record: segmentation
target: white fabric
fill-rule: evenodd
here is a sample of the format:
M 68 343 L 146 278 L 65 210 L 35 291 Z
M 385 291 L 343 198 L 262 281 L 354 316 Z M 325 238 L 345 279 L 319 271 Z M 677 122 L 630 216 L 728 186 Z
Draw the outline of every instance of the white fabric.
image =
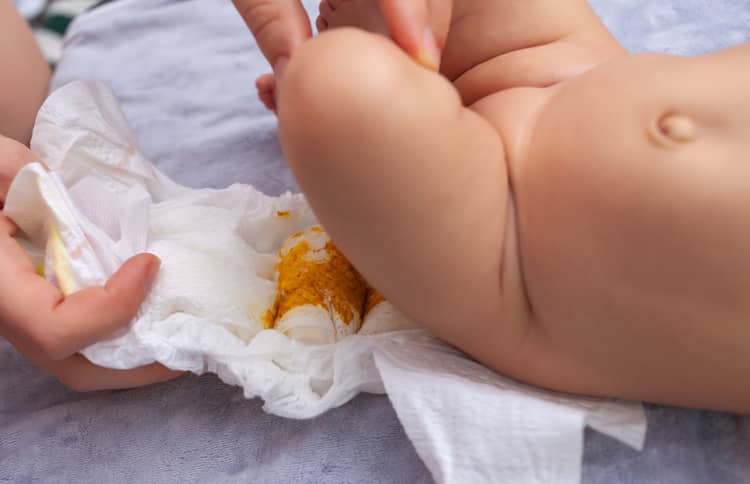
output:
M 16 7 L 21 15 L 28 19 L 32 19 L 36 17 L 42 13 L 47 3 L 47 0 L 13 0 L 12 2 Z
M 11 187 L 5 209 L 38 250 L 48 243 L 51 226 L 57 227 L 63 247 L 47 258 L 46 274 L 58 282 L 65 278 L 73 290 L 104 282 L 126 258 L 147 249 L 163 258 L 162 272 L 138 316 L 126 331 L 84 350 L 84 355 L 97 364 L 114 368 L 130 368 L 155 361 L 175 369 L 215 373 L 225 382 L 243 387 L 246 398 L 261 396 L 268 411 L 285 417 L 310 418 L 348 401 L 360 392 L 387 392 L 410 439 L 436 479 L 441 482 L 579 482 L 584 425 L 590 425 L 639 449 L 645 437 L 645 418 L 640 404 L 559 396 L 512 382 L 477 364 L 420 330 L 349 336 L 332 345 L 310 346 L 297 343 L 275 330 L 262 330 L 258 317 L 274 299 L 273 269 L 280 244 L 291 234 L 315 221 L 302 195 L 267 196 L 244 184 L 220 190 L 183 188 L 159 173 L 141 154 L 113 95 L 102 83 L 74 82 L 53 93 L 38 115 L 31 146 L 50 170 L 37 163 L 24 168 Z M 277 217 L 277 211 L 291 211 L 292 217 Z M 384 329 L 398 329 L 379 321 Z

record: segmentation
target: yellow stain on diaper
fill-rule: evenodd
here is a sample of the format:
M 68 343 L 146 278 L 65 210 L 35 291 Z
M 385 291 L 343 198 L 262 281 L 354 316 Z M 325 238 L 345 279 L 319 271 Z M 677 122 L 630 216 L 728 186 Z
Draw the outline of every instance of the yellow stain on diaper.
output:
M 314 226 L 304 232 L 298 233 L 289 238 L 282 248 L 277 266 L 278 288 L 277 299 L 273 308 L 263 316 L 264 327 L 269 330 L 288 312 L 297 307 L 308 305 L 318 306 L 335 312 L 344 324 L 350 324 L 355 317 L 354 308 L 363 308 L 367 287 L 365 281 L 337 247 L 329 240 L 320 246 L 314 242 L 320 242 L 320 236 L 323 232 L 322 228 Z
M 276 318 L 278 311 L 280 299 L 277 294 L 273 306 L 264 313 L 261 317 L 261 321 L 263 324 L 263 329 L 273 329 L 275 324 Z
M 51 270 L 57 280 L 63 295 L 67 296 L 73 293 L 77 290 L 69 265 L 65 249 L 65 245 L 61 235 L 57 227 L 54 223 L 50 222 L 48 226 L 49 236 L 48 234 L 47 251 L 51 258 L 52 266 Z
M 369 287 L 367 292 L 367 296 L 365 302 L 363 314 L 363 319 L 376 307 L 380 304 L 386 300 L 375 288 Z
M 282 218 L 289 218 L 291 214 L 291 212 L 289 211 L 277 211 L 276 214 L 277 217 Z

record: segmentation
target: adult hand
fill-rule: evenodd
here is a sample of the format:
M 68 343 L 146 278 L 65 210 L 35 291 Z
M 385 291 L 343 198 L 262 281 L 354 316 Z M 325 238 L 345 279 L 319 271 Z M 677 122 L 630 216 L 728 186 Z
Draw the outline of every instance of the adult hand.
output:
M 273 109 L 275 102 L 273 98 L 276 79 L 281 77 L 289 58 L 297 47 L 311 36 L 310 22 L 306 12 L 299 0 L 232 0 L 238 11 L 253 34 L 261 50 L 273 69 L 274 74 L 262 76 L 258 79 L 257 85 L 260 97 L 267 107 Z M 452 0 L 371 0 L 378 3 L 385 19 L 394 42 L 418 62 L 431 69 L 438 70 L 440 61 L 440 54 L 447 35 L 451 16 Z
M 33 363 L 50 373 L 67 386 L 78 391 L 88 391 L 135 387 L 168 380 L 181 374 L 156 364 L 130 370 L 112 370 L 96 366 L 77 353 L 81 349 L 127 325 L 135 315 L 159 270 L 159 259 L 151 255 L 140 255 L 128 260 L 104 287 L 89 288 L 67 297 L 57 288 L 38 275 L 30 259 L 13 237 L 17 230 L 15 224 L 0 210 L 0 334 Z M 5 200 L 11 181 L 22 166 L 37 159 L 24 145 L 0 136 L 0 209 Z

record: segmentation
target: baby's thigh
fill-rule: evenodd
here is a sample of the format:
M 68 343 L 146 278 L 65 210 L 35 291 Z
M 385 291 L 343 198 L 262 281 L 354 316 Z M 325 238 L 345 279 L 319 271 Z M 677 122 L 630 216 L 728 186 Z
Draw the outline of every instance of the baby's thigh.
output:
M 328 233 L 366 278 L 398 307 L 448 341 L 470 351 L 476 350 L 476 341 L 488 336 L 482 328 L 499 327 L 503 313 L 503 277 L 508 221 L 508 187 L 503 145 L 496 131 L 477 114 L 463 107 L 454 87 L 437 74 L 421 68 L 386 39 L 350 29 L 338 29 L 322 35 L 302 46 L 290 63 L 283 79 L 279 107 L 280 133 L 285 153 L 299 183 Z M 497 352 L 517 339 L 508 325 Z

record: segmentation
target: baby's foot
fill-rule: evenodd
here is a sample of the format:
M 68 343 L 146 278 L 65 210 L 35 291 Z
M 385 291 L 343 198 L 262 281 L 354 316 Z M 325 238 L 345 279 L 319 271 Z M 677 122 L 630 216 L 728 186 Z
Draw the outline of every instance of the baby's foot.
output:
M 276 79 L 274 73 L 269 73 L 261 76 L 256 80 L 256 86 L 258 97 L 267 109 L 274 112 L 276 111 Z
M 316 25 L 320 33 L 328 29 L 347 26 L 356 27 L 375 33 L 390 36 L 389 31 L 385 20 L 378 4 L 375 0 L 322 0 L 319 7 L 319 15 L 316 21 Z
M 316 21 L 316 25 L 320 33 L 328 29 L 347 26 L 356 27 L 375 33 L 378 33 L 386 36 L 390 35 L 385 19 L 378 4 L 375 0 L 322 0 L 319 7 L 319 15 Z

